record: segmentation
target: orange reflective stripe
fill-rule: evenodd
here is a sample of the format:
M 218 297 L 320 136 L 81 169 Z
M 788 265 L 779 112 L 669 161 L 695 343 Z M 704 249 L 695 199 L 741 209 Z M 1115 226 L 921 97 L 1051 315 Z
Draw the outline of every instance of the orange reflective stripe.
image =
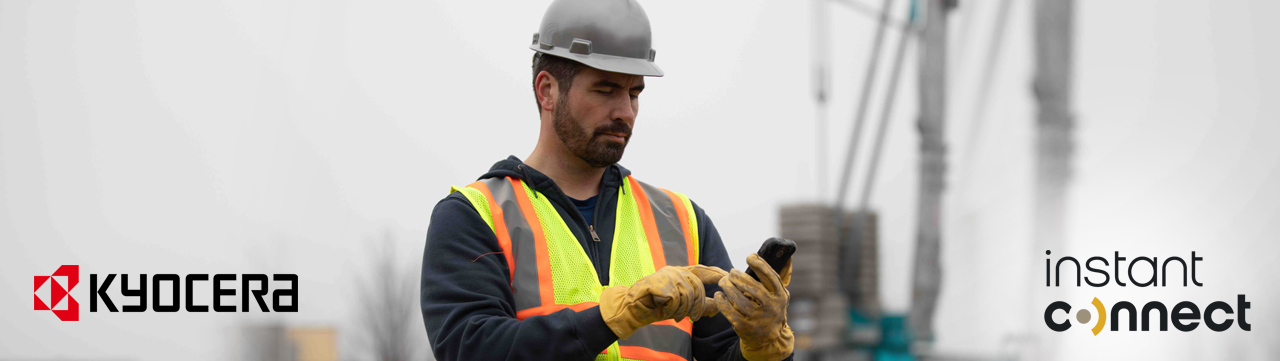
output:
M 684 357 L 666 352 L 652 350 L 650 349 L 638 346 L 619 346 L 620 352 L 620 357 L 630 359 L 650 360 L 669 361 L 687 361 Z
M 636 205 L 639 212 L 645 235 L 651 252 L 654 269 L 656 271 L 666 266 L 666 262 L 660 236 L 657 230 L 651 205 L 648 198 L 643 189 L 633 177 L 629 176 L 627 178 L 634 196 Z
M 693 241 L 693 232 L 697 232 L 697 230 L 690 229 L 689 214 L 687 214 L 682 198 L 673 192 L 666 189 L 662 189 L 668 196 L 672 202 L 678 216 L 686 243 L 686 253 L 688 256 L 688 265 L 694 265 L 698 264 L 697 255 Z
M 676 327 L 687 333 L 692 334 L 692 321 L 688 318 L 686 318 L 681 321 L 677 322 L 672 319 L 667 319 L 651 323 L 657 325 L 664 325 Z
M 535 209 L 529 199 L 522 181 L 512 177 L 506 177 L 512 184 L 519 205 L 531 229 L 534 238 L 538 276 L 540 298 L 543 306 L 555 304 L 553 283 L 550 262 L 550 254 L 543 230 Z
M 595 302 L 585 302 L 572 305 L 559 305 L 555 304 L 542 306 L 519 311 L 517 313 L 517 319 L 523 320 L 529 317 L 544 315 L 550 314 L 565 309 L 571 309 L 575 312 L 580 312 L 584 310 L 599 305 Z
M 515 271 L 514 255 L 510 235 L 507 230 L 502 208 L 498 206 L 490 190 L 486 184 L 480 181 L 476 181 L 468 186 L 480 191 L 485 197 L 488 203 L 492 221 L 495 227 L 495 231 L 500 247 L 504 254 L 508 266 L 509 276 L 509 286 L 514 291 L 513 284 Z

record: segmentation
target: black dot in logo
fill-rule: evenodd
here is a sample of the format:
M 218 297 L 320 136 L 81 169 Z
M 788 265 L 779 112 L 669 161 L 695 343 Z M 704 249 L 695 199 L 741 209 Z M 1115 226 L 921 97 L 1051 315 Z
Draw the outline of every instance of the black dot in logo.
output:
M 1084 309 L 1080 309 L 1077 313 L 1076 318 L 1079 323 L 1084 324 L 1090 321 L 1091 315 L 1088 311 Z

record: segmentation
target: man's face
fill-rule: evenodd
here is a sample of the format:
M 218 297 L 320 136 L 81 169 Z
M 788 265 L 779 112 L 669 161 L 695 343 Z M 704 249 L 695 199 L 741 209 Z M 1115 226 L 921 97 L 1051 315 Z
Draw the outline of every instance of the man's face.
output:
M 621 158 L 629 140 L 638 110 L 638 97 L 644 86 L 644 78 L 640 76 L 606 72 L 585 66 L 574 78 L 568 94 L 561 97 L 555 109 L 553 126 L 557 135 L 571 152 L 592 167 L 602 168 L 617 163 Z

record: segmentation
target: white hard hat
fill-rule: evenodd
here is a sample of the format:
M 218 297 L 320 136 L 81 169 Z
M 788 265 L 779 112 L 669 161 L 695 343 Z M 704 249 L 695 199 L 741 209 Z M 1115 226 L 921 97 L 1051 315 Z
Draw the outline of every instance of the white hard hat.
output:
M 656 51 L 651 48 L 652 38 L 648 16 L 636 0 L 554 0 L 544 15 L 538 34 L 534 34 L 531 49 L 543 54 L 552 55 L 575 61 L 599 70 L 643 76 L 663 76 L 663 72 L 654 62 Z

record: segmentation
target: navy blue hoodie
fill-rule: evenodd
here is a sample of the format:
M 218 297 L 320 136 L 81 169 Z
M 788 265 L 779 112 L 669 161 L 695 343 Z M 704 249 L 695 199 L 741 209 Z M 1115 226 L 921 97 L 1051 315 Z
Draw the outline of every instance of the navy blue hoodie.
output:
M 576 312 L 566 309 L 550 314 L 517 320 L 513 294 L 508 283 L 509 271 L 496 237 L 466 198 L 455 192 L 439 202 L 432 213 L 423 258 L 421 285 L 421 307 L 425 325 L 435 357 L 440 360 L 592 360 L 618 338 L 603 321 L 598 307 Z M 592 222 L 600 239 L 595 243 L 587 232 L 588 223 L 572 202 L 550 178 L 512 156 L 495 164 L 481 179 L 510 176 L 524 180 L 528 185 L 546 196 L 573 233 L 594 265 L 601 284 L 607 284 L 617 196 L 622 179 L 631 173 L 617 164 L 608 167 L 602 178 Z M 721 315 L 693 322 L 693 356 L 699 360 L 742 360 L 738 344 L 739 340 L 730 323 Z M 728 270 L 733 266 L 711 219 L 694 203 L 700 242 L 699 263 Z M 706 285 L 706 291 L 709 296 L 721 289 L 715 285 Z

